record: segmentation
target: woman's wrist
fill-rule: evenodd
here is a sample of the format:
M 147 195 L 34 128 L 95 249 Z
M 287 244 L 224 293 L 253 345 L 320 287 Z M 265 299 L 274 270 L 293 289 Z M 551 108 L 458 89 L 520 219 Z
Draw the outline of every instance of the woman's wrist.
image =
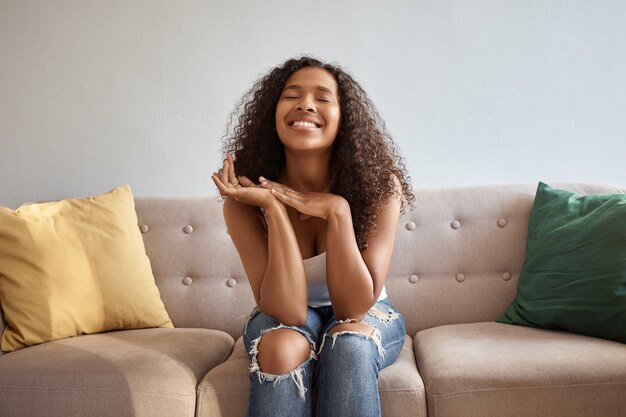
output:
M 270 215 L 280 213 L 286 213 L 286 209 L 283 203 L 276 199 L 277 198 L 272 197 L 267 203 L 262 206 L 264 207 L 262 207 L 266 214 Z
M 332 203 L 329 208 L 327 214 L 327 221 L 333 219 L 337 219 L 345 217 L 351 219 L 351 212 L 349 204 L 346 199 L 340 196 L 335 196 Z

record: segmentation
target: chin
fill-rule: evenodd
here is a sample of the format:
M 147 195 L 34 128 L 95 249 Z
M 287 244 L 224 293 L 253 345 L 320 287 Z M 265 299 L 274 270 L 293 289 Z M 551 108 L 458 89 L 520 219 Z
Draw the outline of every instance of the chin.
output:
M 328 149 L 332 146 L 332 142 L 325 139 L 319 138 L 289 138 L 286 140 L 280 140 L 286 148 L 293 151 L 319 151 Z

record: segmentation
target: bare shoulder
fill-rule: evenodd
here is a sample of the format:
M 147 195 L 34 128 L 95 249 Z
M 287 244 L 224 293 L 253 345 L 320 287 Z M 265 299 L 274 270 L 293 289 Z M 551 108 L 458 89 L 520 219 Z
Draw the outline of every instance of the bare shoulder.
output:
M 379 219 L 376 226 L 381 227 L 380 221 L 383 220 L 396 218 L 399 216 L 402 205 L 403 197 L 403 191 L 401 183 L 397 176 L 392 174 L 391 176 L 391 180 L 393 183 L 393 190 L 391 195 L 384 202 L 380 207 L 377 214 L 377 219 Z M 380 218 L 381 215 L 384 218 Z
M 248 249 L 258 249 L 258 245 L 267 246 L 267 228 L 264 216 L 258 207 L 238 202 L 232 199 L 225 199 L 223 209 L 224 219 L 230 236 L 238 250 L 243 260 L 248 254 Z
M 394 174 L 392 177 L 394 184 L 393 192 L 387 199 L 383 201 L 378 208 L 376 215 L 376 228 L 374 234 L 368 238 L 368 248 L 365 252 L 371 254 L 382 249 L 383 252 L 390 252 L 393 245 L 398 220 L 399 220 L 403 196 L 401 183 Z
M 394 194 L 394 198 L 400 201 L 401 203 L 402 199 L 403 193 L 402 185 L 399 179 L 396 175 L 392 174 L 391 179 L 393 183 Z

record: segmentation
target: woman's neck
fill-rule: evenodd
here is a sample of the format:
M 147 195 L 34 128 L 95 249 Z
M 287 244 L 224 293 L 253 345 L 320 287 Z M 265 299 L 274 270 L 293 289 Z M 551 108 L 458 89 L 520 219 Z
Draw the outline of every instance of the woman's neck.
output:
M 281 176 L 280 182 L 297 191 L 326 192 L 330 192 L 330 183 L 331 179 L 330 168 L 331 152 L 295 155 L 287 150 L 285 155 L 286 161 L 285 170 Z

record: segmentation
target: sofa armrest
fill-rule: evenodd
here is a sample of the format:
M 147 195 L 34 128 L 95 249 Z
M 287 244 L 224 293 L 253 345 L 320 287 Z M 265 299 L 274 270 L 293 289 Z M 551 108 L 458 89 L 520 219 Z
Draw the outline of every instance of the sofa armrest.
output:
M 1 336 L 6 326 L 6 322 L 5 322 L 1 306 L 0 304 L 0 336 Z M 4 354 L 4 353 L 1 349 L 0 352 L 0 356 Z

